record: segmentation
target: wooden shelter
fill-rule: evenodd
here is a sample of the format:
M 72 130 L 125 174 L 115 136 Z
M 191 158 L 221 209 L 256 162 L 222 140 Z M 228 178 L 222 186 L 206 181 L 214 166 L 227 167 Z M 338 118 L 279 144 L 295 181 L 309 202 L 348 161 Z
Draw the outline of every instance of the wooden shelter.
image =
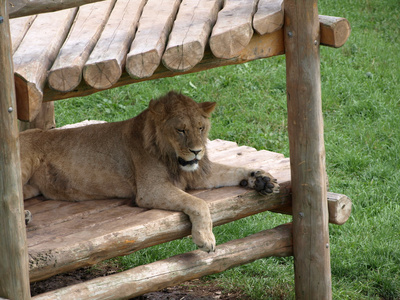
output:
M 281 186 L 281 194 L 261 196 L 252 191 L 238 187 L 192 192 L 209 203 L 215 226 L 267 210 L 293 214 L 293 224 L 288 224 L 218 246 L 214 255 L 195 251 L 117 274 L 33 297 L 33 299 L 115 299 L 128 298 L 184 281 L 217 272 L 264 257 L 295 255 L 295 289 L 297 299 L 331 299 L 331 288 L 328 222 L 343 224 L 350 216 L 351 202 L 346 196 L 327 192 L 321 102 L 319 46 L 341 47 L 350 35 L 350 26 L 346 19 L 318 15 L 317 0 L 107 0 L 99 2 L 95 0 L 0 0 L 0 256 L 0 298 L 30 300 L 29 282 L 44 279 L 56 274 L 188 235 L 190 231 L 190 221 L 181 213 L 130 207 L 126 200 L 105 200 L 71 203 L 30 199 L 24 203 L 35 215 L 34 222 L 25 228 L 23 216 L 24 206 L 21 192 L 17 117 L 26 122 L 24 128 L 38 127 L 48 129 L 55 127 L 53 101 L 87 95 L 102 90 L 142 81 L 183 74 L 280 55 L 286 55 L 289 140 L 290 144 L 290 160 L 277 153 L 262 151 L 220 140 L 210 142 L 209 151 L 212 160 L 268 169 L 277 178 Z

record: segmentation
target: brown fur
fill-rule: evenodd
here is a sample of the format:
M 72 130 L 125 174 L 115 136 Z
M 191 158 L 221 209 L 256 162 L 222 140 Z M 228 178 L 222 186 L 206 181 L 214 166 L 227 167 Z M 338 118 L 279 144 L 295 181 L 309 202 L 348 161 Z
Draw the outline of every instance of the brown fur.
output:
M 136 203 L 142 207 L 181 211 L 189 215 L 192 223 L 192 234 L 194 242 L 203 250 L 210 251 L 215 250 L 215 239 L 212 232 L 212 222 L 206 202 L 185 192 L 189 188 L 208 188 L 244 184 L 262 193 L 277 192 L 279 187 L 270 175 L 262 171 L 231 167 L 210 162 L 206 152 L 206 145 L 210 124 L 209 118 L 215 107 L 215 102 L 197 103 L 182 94 L 171 92 L 156 100 L 151 100 L 147 109 L 134 118 L 121 122 L 98 124 L 77 128 L 45 131 L 31 130 L 21 133 L 20 138 L 23 187 L 25 199 L 41 194 L 50 199 L 76 201 L 109 198 L 136 198 Z

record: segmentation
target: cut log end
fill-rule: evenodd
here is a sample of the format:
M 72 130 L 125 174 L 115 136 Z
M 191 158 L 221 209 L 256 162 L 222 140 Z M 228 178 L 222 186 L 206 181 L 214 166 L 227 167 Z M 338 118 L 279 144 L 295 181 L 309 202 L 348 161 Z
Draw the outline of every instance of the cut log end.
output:
M 162 58 L 156 50 L 152 50 L 144 53 L 132 54 L 128 54 L 127 59 L 126 66 L 126 70 L 131 77 L 140 79 L 141 78 L 147 78 L 153 75 L 155 71 L 158 67 Z
M 254 16 L 253 21 L 253 26 L 255 30 L 258 34 L 262 35 L 274 32 L 282 28 L 284 21 L 284 5 L 283 0 L 260 0 L 258 5 L 258 9 Z
M 340 48 L 345 44 L 349 37 L 351 32 L 351 28 L 350 24 L 348 20 L 344 18 L 335 17 L 320 15 L 319 18 L 320 23 L 321 43 L 323 45 L 336 48 Z
M 241 51 L 248 45 L 253 35 L 253 30 L 250 24 L 243 24 L 242 26 L 238 27 L 234 30 L 227 31 L 220 34 L 212 34 L 209 41 L 211 50 L 214 56 L 218 58 L 229 59 L 238 56 Z
M 28 82 L 23 78 L 15 74 L 14 78 L 15 82 L 18 117 L 19 120 L 24 121 L 32 122 L 36 117 L 39 113 L 41 109 L 43 98 L 43 93 L 34 83 Z
M 76 65 L 71 67 L 65 67 L 61 69 L 51 70 L 48 76 L 48 81 L 49 87 L 55 90 L 62 92 L 67 92 L 71 91 L 78 86 L 81 80 L 82 69 Z
M 85 65 L 83 72 L 83 76 L 87 84 L 96 89 L 107 89 L 113 86 L 118 80 L 121 76 L 122 72 L 121 68 L 117 61 L 115 59 L 111 60 L 100 62 L 93 64 L 89 64 Z
M 185 44 L 171 47 L 167 48 L 164 54 L 162 59 L 164 66 L 173 71 L 177 71 L 184 72 L 189 70 L 199 63 L 202 59 L 204 55 L 204 48 L 199 41 L 195 41 Z

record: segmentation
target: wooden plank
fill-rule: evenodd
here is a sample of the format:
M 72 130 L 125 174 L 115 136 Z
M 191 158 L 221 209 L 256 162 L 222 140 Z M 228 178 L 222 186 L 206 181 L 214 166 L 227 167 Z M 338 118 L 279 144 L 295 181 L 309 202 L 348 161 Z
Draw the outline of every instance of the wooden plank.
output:
M 173 26 L 165 52 L 162 59 L 164 66 L 173 71 L 179 71 L 183 72 L 192 68 L 200 62 L 203 58 L 206 45 L 212 28 L 216 20 L 218 12 L 221 9 L 222 0 L 183 0 L 181 4 Z
M 36 15 L 32 16 L 30 16 L 13 19 L 10 20 L 10 26 L 12 42 L 13 54 L 17 50 L 25 35 L 28 30 L 32 24 L 36 17 Z
M 198 250 L 176 256 L 109 276 L 96 279 L 36 296 L 34 300 L 89 299 L 126 299 L 138 296 L 189 280 L 216 273 L 269 256 L 290 256 L 292 252 L 291 224 L 285 224 L 272 229 L 263 231 L 256 234 L 220 245 L 215 252 L 209 254 Z
M 253 21 L 253 26 L 257 33 L 262 34 L 260 35 L 271 33 L 282 28 L 284 21 L 284 0 L 260 0 L 258 4 L 258 9 L 254 16 Z
M 224 7 L 218 14 L 218 18 L 211 35 L 209 42 L 212 53 L 219 58 L 226 58 L 226 59 L 234 57 L 248 45 L 253 34 L 252 19 L 257 6 L 258 0 L 224 0 Z
M 262 36 L 255 34 L 249 44 L 237 57 L 230 59 L 219 59 L 214 57 L 211 52 L 206 50 L 203 60 L 190 70 L 183 72 L 174 72 L 166 68 L 162 65 L 159 66 L 153 75 L 147 78 L 135 79 L 131 77 L 128 73 L 124 72 L 119 81 L 110 88 L 113 88 L 129 84 L 166 77 L 170 77 L 197 72 L 218 67 L 243 63 L 257 59 L 270 57 L 283 54 L 284 53 L 283 38 L 283 29 L 276 32 Z M 64 92 L 55 91 L 46 86 L 44 94 L 44 101 L 51 101 L 89 95 L 100 91 L 89 86 L 84 82 L 83 80 L 77 88 L 70 92 L 62 93 Z
M 21 171 L 19 155 L 18 128 L 17 123 L 16 104 L 13 75 L 12 52 L 11 38 L 9 20 L 7 13 L 8 6 L 8 1 L 0 0 L 0 15 L 3 19 L 0 23 L 0 135 L 0 229 L 0 297 L 11 299 L 30 299 L 30 293 L 27 257 L 28 257 L 26 239 L 22 191 L 21 182 Z
M 328 222 L 329 218 L 328 213 L 326 179 L 321 92 L 319 47 L 320 33 L 320 26 L 318 16 L 317 0 L 306 0 L 301 2 L 294 0 L 285 0 L 285 38 L 288 111 L 288 124 L 292 178 L 293 206 L 293 244 L 295 260 L 295 290 L 297 299 L 332 299 Z
M 349 37 L 351 32 L 350 24 L 347 19 L 343 18 L 328 16 L 320 15 L 319 17 L 320 25 L 320 29 L 321 39 L 320 43 L 323 45 L 332 47 L 337 48 L 343 46 Z
M 138 29 L 127 57 L 126 70 L 132 78 L 146 78 L 152 76 L 156 69 L 157 69 L 161 62 L 162 55 L 166 46 L 166 42 L 181 1 L 182 0 L 149 0 L 146 5 L 143 11 Z
M 128 49 L 134 37 L 137 26 L 143 7 L 147 2 L 144 0 L 117 0 L 112 12 L 104 29 L 83 70 L 83 75 L 87 84 L 97 89 L 107 89 L 116 83 L 122 74 Z
M 43 94 L 43 90 L 47 77 L 47 73 L 59 50 L 68 32 L 69 27 L 72 22 L 76 12 L 76 8 L 62 11 L 40 15 L 36 18 L 13 57 L 18 111 L 18 119 L 26 121 L 33 121 L 41 109 Z
M 63 45 L 48 75 L 48 83 L 51 88 L 63 92 L 70 91 L 76 87 L 80 82 L 82 78 L 82 71 L 84 66 L 102 31 L 114 4 L 116 0 L 105 0 L 107 1 L 90 4 L 80 7 L 67 39 Z
M 100 1 L 102 0 L 9 0 L 9 7 L 8 11 L 10 18 L 16 18 L 31 15 L 53 12 L 55 11 L 78 7 L 79 6 L 94 2 Z

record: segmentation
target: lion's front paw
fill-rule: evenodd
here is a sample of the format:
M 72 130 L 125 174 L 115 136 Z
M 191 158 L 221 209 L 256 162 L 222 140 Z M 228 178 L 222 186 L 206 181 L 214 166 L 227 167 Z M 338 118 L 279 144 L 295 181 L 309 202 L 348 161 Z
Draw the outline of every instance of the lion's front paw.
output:
M 248 179 L 243 179 L 240 183 L 241 186 L 247 186 L 251 188 L 253 188 L 258 192 L 264 195 L 271 193 L 279 193 L 279 186 L 276 179 L 268 173 L 265 172 L 261 170 L 257 171 L 250 172 L 249 177 Z
M 210 253 L 210 252 L 214 252 L 216 247 L 216 243 L 214 235 L 212 231 L 206 230 L 193 230 L 192 233 L 192 238 L 194 243 L 198 246 L 200 250 Z

